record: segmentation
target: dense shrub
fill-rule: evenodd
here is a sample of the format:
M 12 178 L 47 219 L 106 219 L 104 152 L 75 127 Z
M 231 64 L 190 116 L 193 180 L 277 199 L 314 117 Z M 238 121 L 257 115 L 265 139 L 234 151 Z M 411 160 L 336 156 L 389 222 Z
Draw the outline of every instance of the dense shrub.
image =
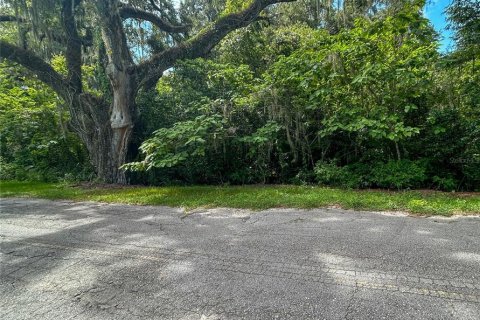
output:
M 335 161 L 331 161 L 327 162 L 323 161 L 318 161 L 314 168 L 315 177 L 317 182 L 323 185 L 330 185 L 346 187 L 351 187 L 353 188 L 358 187 L 358 182 L 357 177 L 354 172 L 347 167 L 341 167 L 336 165 Z
M 376 187 L 392 189 L 404 189 L 421 187 L 427 178 L 425 163 L 420 161 L 400 160 L 394 160 L 384 163 L 378 162 L 374 164 L 367 165 L 358 163 L 341 167 L 332 162 L 324 162 L 320 161 L 316 163 L 314 170 L 317 182 L 324 185 L 331 185 L 350 188 L 355 188 Z M 448 186 L 449 180 L 435 180 L 442 187 Z
M 402 160 L 395 160 L 385 163 L 379 163 L 374 166 L 371 171 L 371 180 L 377 187 L 393 189 L 401 189 L 421 187 L 423 183 L 427 178 L 425 173 L 426 169 L 424 163 L 418 161 Z
M 0 79 L 0 179 L 33 180 L 55 181 L 62 180 L 85 180 L 93 178 L 93 173 L 89 164 L 87 152 L 77 136 L 68 130 L 67 125 L 68 119 L 62 107 L 52 91 L 45 86 L 34 80 L 23 77 L 18 77 L 18 71 L 13 67 L 5 65 L 0 65 L 3 69 Z

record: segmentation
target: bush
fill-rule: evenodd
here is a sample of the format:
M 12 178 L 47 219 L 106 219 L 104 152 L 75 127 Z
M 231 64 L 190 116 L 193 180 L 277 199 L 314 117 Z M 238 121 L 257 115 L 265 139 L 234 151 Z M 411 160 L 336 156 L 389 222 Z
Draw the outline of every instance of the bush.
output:
M 420 161 L 400 160 L 393 160 L 386 163 L 379 163 L 371 170 L 371 181 L 378 187 L 392 189 L 392 188 L 399 189 L 403 189 L 419 187 L 427 179 L 425 163 Z
M 446 191 L 453 191 L 457 188 L 458 182 L 452 175 L 449 175 L 445 177 L 439 176 L 435 175 L 437 176 L 433 176 L 432 181 L 435 187 L 438 189 Z
M 367 185 L 364 180 L 362 173 L 362 170 L 359 170 L 358 166 L 346 166 L 342 167 L 336 165 L 334 161 L 327 162 L 323 161 L 316 162 L 314 169 L 314 174 L 317 182 L 324 185 L 330 185 L 349 188 L 355 188 L 366 187 Z
M 319 184 L 350 188 L 364 188 L 375 187 L 393 189 L 408 189 L 413 188 L 426 187 L 428 182 L 431 188 L 432 184 L 435 188 L 447 191 L 451 191 L 456 189 L 458 185 L 458 180 L 451 175 L 429 177 L 427 173 L 427 162 L 424 160 L 417 161 L 405 160 L 393 160 L 386 163 L 379 162 L 375 163 L 355 163 L 344 166 L 338 166 L 334 161 L 321 161 L 317 162 L 314 168 L 314 173 L 315 179 Z
M 326 185 L 340 185 L 344 182 L 347 175 L 347 171 L 342 167 L 337 166 L 334 161 L 324 162 L 326 161 L 318 161 L 314 168 L 314 172 L 318 183 Z
M 0 180 L 14 180 L 16 177 L 17 166 L 14 164 L 6 162 L 3 158 L 3 157 L 0 156 Z

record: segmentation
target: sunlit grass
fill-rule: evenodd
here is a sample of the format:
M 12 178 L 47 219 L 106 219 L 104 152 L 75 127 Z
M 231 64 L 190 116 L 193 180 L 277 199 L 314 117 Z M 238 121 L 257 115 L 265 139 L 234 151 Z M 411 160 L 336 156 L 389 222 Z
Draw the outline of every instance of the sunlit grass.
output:
M 230 187 L 208 186 L 174 187 L 78 187 L 61 184 L 26 182 L 2 181 L 0 185 L 0 197 L 29 197 L 83 201 L 93 201 L 145 205 L 161 205 L 191 209 L 201 207 L 222 207 L 241 208 L 258 210 L 262 209 L 287 207 L 296 208 L 316 208 L 333 206 L 348 209 L 380 211 L 402 211 L 414 214 L 429 215 L 480 214 L 480 194 L 464 194 L 433 192 L 421 192 L 417 191 L 395 192 L 364 190 L 349 190 L 319 187 L 278 185 L 272 186 L 234 186 Z

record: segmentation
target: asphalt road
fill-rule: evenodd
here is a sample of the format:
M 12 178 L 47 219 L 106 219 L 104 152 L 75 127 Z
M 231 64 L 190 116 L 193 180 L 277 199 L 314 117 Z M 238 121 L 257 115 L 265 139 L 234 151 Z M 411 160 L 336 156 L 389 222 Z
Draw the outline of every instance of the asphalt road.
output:
M 186 215 L 181 209 L 17 199 L 1 199 L 0 224 L 1 253 L 0 319 L 312 319 L 480 319 L 480 218 L 422 218 L 328 209 L 306 211 L 289 209 L 252 212 L 228 209 L 202 210 Z

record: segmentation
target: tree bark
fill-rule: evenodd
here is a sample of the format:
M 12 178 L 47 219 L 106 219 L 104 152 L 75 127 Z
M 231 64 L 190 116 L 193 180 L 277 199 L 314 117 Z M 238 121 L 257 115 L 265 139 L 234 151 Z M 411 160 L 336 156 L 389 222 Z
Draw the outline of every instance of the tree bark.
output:
M 103 99 L 87 94 L 83 94 L 67 105 L 69 105 L 71 117 L 70 122 L 70 127 L 80 138 L 84 143 L 88 151 L 92 165 L 95 169 L 98 180 L 108 183 L 115 183 L 122 184 L 126 183 L 125 175 L 124 171 L 120 168 L 125 162 L 126 150 L 130 135 L 131 129 L 113 128 L 110 117 L 113 106 L 106 103 Z
M 113 0 L 97 1 L 97 7 L 101 20 L 102 36 L 108 59 L 108 64 L 106 68 L 106 72 L 109 78 L 113 94 L 113 97 L 109 122 L 110 126 L 110 160 L 114 168 L 112 174 L 115 178 L 114 182 L 123 184 L 126 183 L 124 171 L 119 167 L 125 163 L 126 155 L 132 132 L 133 126 L 133 115 L 135 107 L 135 100 L 137 91 L 136 80 L 136 76 L 131 67 L 134 63 L 129 50 L 125 34 L 123 28 L 123 22 L 120 13 L 120 8 L 117 1 Z

